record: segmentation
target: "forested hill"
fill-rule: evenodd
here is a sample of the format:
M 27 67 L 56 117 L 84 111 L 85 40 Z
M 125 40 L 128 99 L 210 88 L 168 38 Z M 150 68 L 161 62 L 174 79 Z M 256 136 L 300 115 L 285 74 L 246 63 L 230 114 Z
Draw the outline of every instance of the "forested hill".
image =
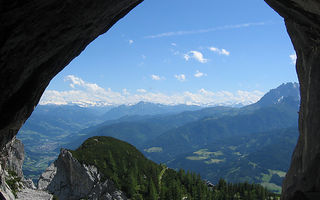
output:
M 199 175 L 181 170 L 177 171 L 168 168 L 164 165 L 159 165 L 147 159 L 133 146 L 125 142 L 109 137 L 98 136 L 87 139 L 78 149 L 71 151 L 74 157 L 82 163 L 96 166 L 103 176 L 112 180 L 118 188 L 125 192 L 128 198 L 135 200 L 144 200 L 148 199 L 153 200 L 184 199 L 205 200 L 226 199 L 231 196 L 234 199 L 275 199 L 276 195 L 269 192 L 260 185 L 247 183 L 237 184 L 226 183 L 224 180 L 220 180 L 217 186 L 213 187 L 209 187 L 207 183 L 201 179 Z

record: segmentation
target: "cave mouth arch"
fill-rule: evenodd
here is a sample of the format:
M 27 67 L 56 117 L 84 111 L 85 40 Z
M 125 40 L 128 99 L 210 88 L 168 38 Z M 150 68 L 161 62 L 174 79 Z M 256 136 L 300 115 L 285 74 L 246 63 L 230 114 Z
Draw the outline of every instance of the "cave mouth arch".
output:
M 148 101 L 148 96 L 157 95 L 153 92 L 146 91 L 155 86 L 133 88 L 145 91 L 141 94 L 132 94 L 135 90 L 123 88 L 127 94 L 122 91 L 115 91 L 113 85 L 120 85 L 119 81 L 109 84 L 111 88 L 110 92 L 95 81 L 101 81 L 100 74 L 104 75 L 103 79 L 112 79 L 116 77 L 129 85 L 134 85 L 135 79 L 131 82 L 127 74 L 136 78 L 142 73 L 140 69 L 150 68 L 157 71 L 153 63 L 161 62 L 162 71 L 143 75 L 151 81 L 163 84 L 171 80 L 170 87 L 183 90 L 181 85 L 190 82 L 200 82 L 203 78 L 210 79 L 219 79 L 219 82 L 206 83 L 197 87 L 197 92 L 190 90 L 192 85 L 187 85 L 188 89 L 181 92 L 181 97 L 187 92 L 193 93 L 187 96 L 190 100 L 178 103 L 198 104 L 207 102 L 192 102 L 191 95 L 197 96 L 203 101 L 207 98 L 204 94 L 214 93 L 208 85 L 215 85 L 225 91 L 224 85 L 234 85 L 238 83 L 224 83 L 224 79 L 230 81 L 239 77 L 245 77 L 240 71 L 250 71 L 261 84 L 271 82 L 270 79 L 277 76 L 281 79 L 283 74 L 288 75 L 289 71 L 280 73 L 282 67 L 272 67 L 284 65 L 292 71 L 293 65 L 290 60 L 288 55 L 295 51 L 291 48 L 285 54 L 282 46 L 291 44 L 284 28 L 282 19 L 270 8 L 263 2 L 256 2 L 252 7 L 261 7 L 250 14 L 251 19 L 247 19 L 249 14 L 242 18 L 243 12 L 235 13 L 235 10 L 243 10 L 239 6 L 245 7 L 242 2 L 233 6 L 238 9 L 228 11 L 223 14 L 216 12 L 222 8 L 210 10 L 214 15 L 210 16 L 201 14 L 195 19 L 194 15 L 190 15 L 192 10 L 204 10 L 214 5 L 203 5 L 197 9 L 192 5 L 187 5 L 191 10 L 183 9 L 185 14 L 179 14 L 178 20 L 173 20 L 171 16 L 163 20 L 163 11 L 170 12 L 177 10 L 181 7 L 176 5 L 169 9 L 157 10 L 158 15 L 154 12 L 146 14 L 146 10 L 155 10 L 161 4 L 167 4 L 162 2 L 152 7 L 148 6 L 132 11 L 135 15 L 126 16 L 119 25 L 115 24 L 106 34 L 102 35 L 87 46 L 85 50 L 57 75 L 51 82 L 57 82 L 55 78 L 60 77 L 60 82 L 70 85 L 69 90 L 59 91 L 55 90 L 54 86 L 47 86 L 51 89 L 50 93 L 44 93 L 47 97 L 45 102 L 74 104 L 82 106 L 93 105 L 105 101 L 103 97 L 96 102 L 88 97 L 111 96 L 116 92 L 124 99 L 133 99 L 132 95 L 145 96 L 135 102 L 121 102 L 133 104 L 143 101 Z M 38 143 L 27 143 L 21 138 L 28 152 L 47 149 L 55 142 L 60 143 L 60 140 L 41 142 L 46 138 L 41 139 Z M 162 23 L 167 24 L 156 30 L 136 32 L 152 25 L 153 23 L 158 24 Z M 215 23 L 205 19 L 212 19 L 225 18 L 232 13 L 236 16 L 226 22 Z M 154 103 L 170 104 L 175 102 L 174 97 L 161 93 L 165 97 L 163 101 Z M 154 55 L 158 56 L 163 54 L 170 59 L 172 63 L 154 59 L 150 61 Z M 127 24 L 136 28 L 132 37 L 127 31 Z M 76 98 L 69 96 L 61 99 L 65 93 L 73 93 L 78 92 Z M 195 27 L 190 24 L 196 24 L 197 21 L 209 21 Z M 201 78 L 193 77 L 197 71 L 204 74 Z M 132 65 L 133 71 L 127 69 L 121 65 Z M 106 66 L 112 66 L 119 69 L 114 72 Z M 274 87 L 284 82 L 278 78 Z M 204 57 L 200 58 L 191 52 L 197 52 Z M 210 68 L 224 68 L 216 71 L 210 71 Z M 225 77 L 220 79 L 212 74 L 218 74 Z M 138 64 L 133 57 L 141 57 Z M 96 87 L 96 93 L 91 93 L 92 87 Z M 39 149 L 32 149 L 28 146 L 39 146 Z M 142 21 L 143 16 L 151 16 L 146 20 Z M 187 74 L 185 68 L 194 70 Z M 189 56 L 191 60 L 186 60 L 184 56 Z M 253 79 L 251 76 L 243 79 L 248 80 Z M 133 141 L 124 140 L 130 143 L 136 145 Z M 245 65 L 258 66 L 246 68 Z M 173 73 L 164 75 L 164 71 Z M 251 90 L 245 93 L 252 95 Z M 180 71 L 172 70 L 178 67 Z M 156 77 L 160 80 L 150 80 Z M 43 165 L 42 159 L 38 164 Z M 246 85 L 255 85 L 253 82 Z M 232 60 L 237 60 L 236 65 Z M 56 102 L 52 101 L 57 96 Z M 157 49 L 151 49 L 152 45 Z M 142 62 L 150 62 L 143 65 Z M 264 16 L 274 14 L 270 17 Z M 172 81 L 173 77 L 178 79 Z M 86 89 L 81 91 L 80 87 Z M 136 48 L 137 44 L 141 49 Z M 176 65 L 183 65 L 182 68 Z M 242 98 L 241 95 L 235 98 Z M 223 74 L 224 70 L 228 74 Z M 92 81 L 87 81 L 87 77 Z M 125 61 L 130 60 L 129 64 Z M 181 79 L 186 77 L 187 80 Z M 116 60 L 116 62 L 108 60 Z
M 106 32 L 113 24 L 142 1 L 131 1 L 123 0 L 115 2 L 98 1 L 91 3 L 70 1 L 66 2 L 57 2 L 49 1 L 42 4 L 34 4 L 30 2 L 21 3 L 16 1 L 8 3 L 2 3 L 1 11 L 2 29 L 0 42 L 1 46 L 0 56 L 1 62 L 1 94 L 0 105 L 1 113 L 0 136 L 2 148 L 15 135 L 23 123 L 30 115 L 50 80 L 60 71 L 95 38 L 102 33 Z M 301 105 L 299 115 L 300 138 L 293 156 L 292 163 L 283 187 L 283 199 L 293 199 L 295 194 L 302 193 L 306 196 L 310 193 L 320 192 L 320 184 L 315 177 L 319 177 L 318 158 L 317 158 L 319 135 L 319 111 L 320 107 L 319 96 L 319 73 L 317 69 L 319 61 L 319 29 L 319 2 L 315 0 L 304 1 L 300 0 L 283 1 L 277 0 L 264 0 L 285 19 L 286 26 L 297 53 L 297 70 L 300 84 L 301 96 Z

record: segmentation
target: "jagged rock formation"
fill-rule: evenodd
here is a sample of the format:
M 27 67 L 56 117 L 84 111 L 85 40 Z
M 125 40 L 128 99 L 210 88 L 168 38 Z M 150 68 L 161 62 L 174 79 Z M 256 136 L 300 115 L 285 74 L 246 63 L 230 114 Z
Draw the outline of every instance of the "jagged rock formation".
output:
M 1 177 L 0 188 L 0 199 L 11 200 L 15 199 L 17 194 L 20 199 L 35 199 L 50 200 L 53 196 L 45 192 L 41 191 L 37 191 L 31 179 L 26 180 L 23 174 L 22 167 L 24 159 L 24 147 L 21 141 L 14 137 L 13 140 L 6 144 L 4 149 L 2 152 L 0 159 L 0 173 Z M 10 183 L 9 185 L 8 180 Z
M 24 154 L 25 154 L 24 150 L 24 146 L 21 141 L 15 138 L 7 144 L 5 148 L 5 153 L 4 162 L 6 166 L 6 169 L 13 171 L 20 177 L 22 178 L 23 176 L 22 166 L 24 161 Z
M 3 200 L 1 199 L 8 200 L 13 200 L 15 199 L 14 195 L 11 190 L 11 189 L 6 183 L 6 179 L 7 173 L 1 166 L 0 164 L 0 173 L 1 177 L 0 182 L 0 199 Z
M 0 145 L 1 149 L 15 136 L 18 130 L 31 113 L 38 102 L 44 90 L 52 78 L 61 70 L 93 40 L 108 29 L 142 0 L 120 0 L 116 1 L 108 0 L 83 1 L 71 0 L 22 1 L 14 0 L 10 1 L 0 0 L 0 114 Z M 292 164 L 283 186 L 283 199 L 294 199 L 294 195 L 306 195 L 312 192 L 320 192 L 320 170 L 319 166 L 320 144 L 320 122 L 320 72 L 319 68 L 320 58 L 320 2 L 316 0 L 264 0 L 285 19 L 287 29 L 297 53 L 297 70 L 300 83 L 301 97 L 301 105 L 299 116 L 300 137 L 292 159 Z
M 4 149 L 1 153 L 0 160 L 0 173 L 1 177 L 0 188 L 0 199 L 10 200 L 14 200 L 17 196 L 18 199 L 51 200 L 53 196 L 43 191 L 37 191 L 31 179 L 25 179 L 23 174 L 22 167 L 24 160 L 24 147 L 21 141 L 14 137 L 10 142 L 6 144 Z M 11 180 L 11 184 L 9 186 L 7 182 L 9 180 Z
M 8 172 L 8 170 L 12 171 L 17 174 L 17 176 L 21 178 L 23 177 L 22 166 L 24 159 L 24 147 L 21 141 L 17 139 L 14 137 L 11 141 L 6 144 L 5 147 L 0 156 L 0 164 L 1 162 L 0 169 L 1 178 L 0 191 L 0 200 L 2 196 L 5 199 L 15 199 L 15 197 L 11 189 L 7 183 L 6 184 L 6 180 L 13 178 Z
M 127 199 L 124 194 L 124 193 L 117 189 L 109 179 L 102 180 L 100 174 L 95 166 L 88 166 L 84 164 L 79 163 L 77 159 L 75 159 L 69 151 L 62 148 L 60 154 L 56 161 L 50 165 L 47 169 L 41 176 L 38 182 L 38 188 L 42 190 L 47 190 L 51 193 L 55 195 L 61 200 L 74 200 L 83 198 L 92 199 L 120 200 L 124 200 Z

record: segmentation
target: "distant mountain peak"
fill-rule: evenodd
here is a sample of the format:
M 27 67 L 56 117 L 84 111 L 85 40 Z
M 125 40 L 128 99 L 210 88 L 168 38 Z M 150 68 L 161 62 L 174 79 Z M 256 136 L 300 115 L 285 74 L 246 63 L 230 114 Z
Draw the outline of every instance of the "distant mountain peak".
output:
M 257 105 L 262 106 L 266 106 L 283 102 L 284 99 L 291 98 L 296 101 L 300 101 L 300 95 L 299 84 L 295 82 L 287 82 L 289 83 L 284 83 L 274 89 L 272 89 L 263 96 L 256 104 Z

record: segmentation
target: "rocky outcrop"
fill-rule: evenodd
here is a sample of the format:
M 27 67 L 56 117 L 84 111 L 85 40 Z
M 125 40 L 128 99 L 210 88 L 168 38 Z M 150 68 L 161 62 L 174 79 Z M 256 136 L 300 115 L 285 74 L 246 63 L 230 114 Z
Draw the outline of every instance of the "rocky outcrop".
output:
M 6 171 L 6 170 L 3 169 L 1 165 L 0 166 L 0 199 L 3 200 L 14 200 L 15 198 L 14 194 L 12 193 L 11 189 L 6 183 L 6 178 L 8 175 Z
M 19 199 L 30 199 L 37 200 L 35 199 L 47 200 L 51 200 L 53 196 L 43 191 L 38 191 L 34 185 L 31 179 L 25 179 L 23 174 L 22 167 L 24 160 L 24 147 L 21 141 L 14 137 L 13 140 L 6 144 L 4 149 L 2 152 L 0 159 L 0 177 L 1 175 L 0 184 L 0 199 L 10 200 Z
M 316 0 L 288 0 L 284 1 L 276 0 L 266 0 L 285 20 L 287 30 L 293 43 L 297 56 L 297 62 L 296 66 L 300 83 L 301 103 L 299 115 L 299 124 L 300 136 L 295 150 L 292 159 L 291 165 L 283 184 L 282 200 L 297 199 L 302 199 L 301 196 L 316 196 L 316 199 L 320 199 L 320 144 L 320 100 L 320 11 L 320 1 Z
M 39 190 L 37 190 L 29 188 L 24 188 L 24 189 L 17 193 L 17 196 L 16 200 L 53 200 L 53 196 L 47 192 Z
M 1 162 L 0 169 L 1 180 L 0 185 L 0 200 L 2 195 L 4 199 L 15 199 L 14 192 L 13 194 L 12 190 L 6 182 L 8 180 L 18 177 L 21 181 L 23 178 L 22 166 L 24 159 L 24 147 L 21 141 L 17 139 L 14 136 L 13 140 L 7 143 L 0 157 L 0 164 Z M 22 181 L 21 183 L 15 183 L 18 185 L 22 185 Z M 16 177 L 13 177 L 13 173 L 15 174 Z M 12 171 L 9 174 L 8 171 Z
M 55 195 L 61 200 L 72 200 L 84 198 L 91 199 L 123 200 L 127 199 L 124 194 L 124 193 L 119 190 L 117 190 L 113 183 L 109 179 L 103 180 L 100 174 L 95 166 L 88 166 L 84 164 L 79 163 L 72 155 L 68 150 L 62 149 L 57 160 L 50 165 L 47 169 L 41 176 L 38 182 L 38 188 L 42 190 L 47 190 L 51 193 Z
M 22 178 L 23 177 L 23 173 L 22 168 L 24 160 L 24 156 L 25 152 L 24 151 L 24 147 L 23 143 L 19 140 L 15 138 L 13 140 L 6 144 L 5 151 L 4 155 L 6 155 L 4 158 L 4 162 L 6 166 L 6 169 L 9 170 L 14 171 L 17 175 L 17 176 Z
M 31 113 L 38 102 L 44 90 L 52 78 L 61 70 L 93 40 L 100 34 L 105 32 L 118 20 L 143 0 L 97 0 L 93 1 L 83 0 L 67 0 L 26 1 L 14 0 L 8 1 L 0 0 L 0 110 L 0 150 L 17 134 L 18 130 Z M 301 99 L 301 106 L 299 114 L 299 121 L 300 137 L 292 159 L 292 164 L 283 185 L 283 199 L 295 199 L 294 195 L 302 195 L 320 192 L 320 144 L 320 122 L 320 70 L 319 66 L 320 60 L 320 4 L 319 0 L 264 0 L 285 19 L 287 29 L 297 53 L 297 70 L 300 83 Z
M 0 157 L 0 173 L 1 177 L 0 188 L 0 199 L 4 199 L 8 200 L 15 199 L 17 191 L 23 189 L 27 188 L 35 189 L 32 180 L 26 180 L 23 175 L 22 168 L 23 163 L 24 159 L 24 147 L 21 141 L 14 137 L 12 141 L 8 142 L 5 146 Z

